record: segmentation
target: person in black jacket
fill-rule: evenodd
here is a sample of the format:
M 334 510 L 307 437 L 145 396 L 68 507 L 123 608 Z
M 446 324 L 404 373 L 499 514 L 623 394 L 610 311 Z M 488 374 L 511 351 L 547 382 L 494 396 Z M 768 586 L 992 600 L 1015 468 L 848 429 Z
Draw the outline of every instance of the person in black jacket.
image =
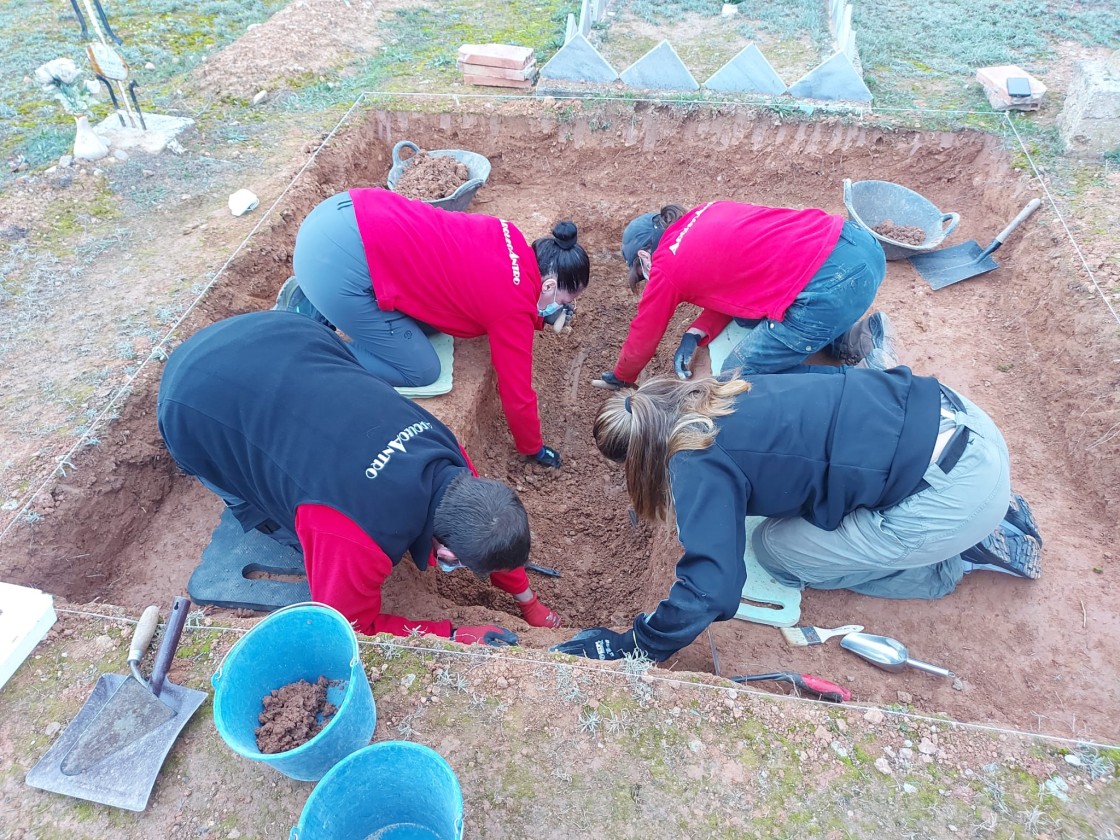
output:
M 981 409 L 932 378 L 915 376 L 906 366 L 885 370 L 807 366 L 802 374 L 760 375 L 750 379 L 681 381 L 667 376 L 651 380 L 629 395 L 615 394 L 604 404 L 594 424 L 594 437 L 602 455 L 625 466 L 630 503 L 642 519 L 664 519 L 674 512 L 683 552 L 669 596 L 651 613 L 638 615 L 628 632 L 590 627 L 553 650 L 604 660 L 640 654 L 661 662 L 689 644 L 713 621 L 734 617 L 745 581 L 746 516 L 767 517 L 753 532 L 752 546 L 760 563 L 782 583 L 800 588 L 845 589 L 879 597 L 935 599 L 950 593 L 965 573 L 982 568 L 1034 579 L 1040 574 L 1038 531 L 1020 499 L 1012 503 L 1008 450 L 998 428 Z

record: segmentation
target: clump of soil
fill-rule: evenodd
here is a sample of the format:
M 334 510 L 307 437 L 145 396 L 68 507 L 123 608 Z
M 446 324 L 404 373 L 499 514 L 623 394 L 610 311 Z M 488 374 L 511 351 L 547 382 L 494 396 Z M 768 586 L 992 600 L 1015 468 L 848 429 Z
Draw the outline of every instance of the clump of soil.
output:
M 874 232 L 882 236 L 904 244 L 915 245 L 922 245 L 926 239 L 925 231 L 919 227 L 913 226 L 899 225 L 888 219 L 872 228 Z
M 453 158 L 444 156 L 434 157 L 422 150 L 411 159 L 396 183 L 394 191 L 409 198 L 424 200 L 438 200 L 449 196 L 470 179 L 469 169 L 465 164 Z
M 323 729 L 337 711 L 337 707 L 327 701 L 327 692 L 331 682 L 321 675 L 314 684 L 301 680 L 272 691 L 263 698 L 264 710 L 258 717 L 259 726 L 255 731 L 259 752 L 266 754 L 275 754 L 294 749 L 309 741 Z

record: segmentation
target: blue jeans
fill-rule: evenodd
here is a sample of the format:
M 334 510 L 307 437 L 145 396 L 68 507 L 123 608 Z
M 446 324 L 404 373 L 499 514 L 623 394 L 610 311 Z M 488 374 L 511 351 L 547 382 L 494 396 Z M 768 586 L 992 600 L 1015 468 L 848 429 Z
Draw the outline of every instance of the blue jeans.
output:
M 965 411 L 957 411 L 942 397 L 942 409 L 954 415 L 954 420 L 942 422 L 942 429 L 955 423 L 969 428 L 969 441 L 955 466 L 946 475 L 938 465 L 930 464 L 923 477 L 928 486 L 884 510 L 857 509 L 845 517 L 835 531 L 826 531 L 800 518 L 766 520 L 754 531 L 753 544 L 759 562 L 781 583 L 798 588 L 843 589 L 882 598 L 936 599 L 952 592 L 965 573 L 959 553 L 981 541 L 998 526 L 1007 510 L 1011 492 L 1009 456 L 1002 434 L 985 412 L 958 394 Z
M 429 385 L 440 377 L 441 363 L 426 335 L 427 326 L 401 312 L 381 310 L 378 305 L 351 198 L 346 192 L 324 200 L 310 212 L 298 229 L 293 255 L 293 267 L 297 282 L 311 304 L 351 340 L 350 348 L 362 366 L 394 387 L 415 387 Z
M 796 366 L 846 332 L 869 308 L 885 276 L 886 262 L 882 247 L 868 231 L 849 221 L 843 224 L 838 242 L 827 259 L 786 311 L 781 321 L 762 319 L 728 356 L 722 367 L 723 374 L 738 370 L 744 375 L 780 372 Z

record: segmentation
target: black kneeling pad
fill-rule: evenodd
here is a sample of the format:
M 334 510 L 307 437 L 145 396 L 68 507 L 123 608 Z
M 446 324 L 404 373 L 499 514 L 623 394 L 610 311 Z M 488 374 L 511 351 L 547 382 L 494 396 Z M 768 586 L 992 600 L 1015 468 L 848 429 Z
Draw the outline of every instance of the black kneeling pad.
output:
M 281 607 L 310 600 L 305 567 L 300 553 L 255 530 L 246 533 L 230 510 L 226 509 L 212 535 L 210 543 L 203 552 L 201 562 L 188 581 L 188 593 L 195 604 L 265 611 L 271 611 Z M 287 581 L 264 578 L 251 579 L 247 576 L 253 573 L 298 577 L 299 581 Z

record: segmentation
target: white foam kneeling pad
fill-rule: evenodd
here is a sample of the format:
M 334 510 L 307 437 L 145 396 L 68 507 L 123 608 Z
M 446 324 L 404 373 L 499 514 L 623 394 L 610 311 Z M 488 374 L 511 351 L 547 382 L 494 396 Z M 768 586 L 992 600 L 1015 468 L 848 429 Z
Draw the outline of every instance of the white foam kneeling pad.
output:
M 432 383 L 426 386 L 414 387 L 400 387 L 396 388 L 399 394 L 411 399 L 434 397 L 448 393 L 452 390 L 453 380 L 454 340 L 452 336 L 441 333 L 435 333 L 428 338 L 440 361 L 441 367 L 440 376 Z
M 2 688 L 35 647 L 45 636 L 56 620 L 52 596 L 35 589 L 0 582 L 0 688 Z
M 792 627 L 800 621 L 802 591 L 777 582 L 758 562 L 752 546 L 753 531 L 764 521 L 765 517 L 746 517 L 746 548 L 744 556 L 747 579 L 741 595 L 741 604 L 734 618 L 777 627 Z

